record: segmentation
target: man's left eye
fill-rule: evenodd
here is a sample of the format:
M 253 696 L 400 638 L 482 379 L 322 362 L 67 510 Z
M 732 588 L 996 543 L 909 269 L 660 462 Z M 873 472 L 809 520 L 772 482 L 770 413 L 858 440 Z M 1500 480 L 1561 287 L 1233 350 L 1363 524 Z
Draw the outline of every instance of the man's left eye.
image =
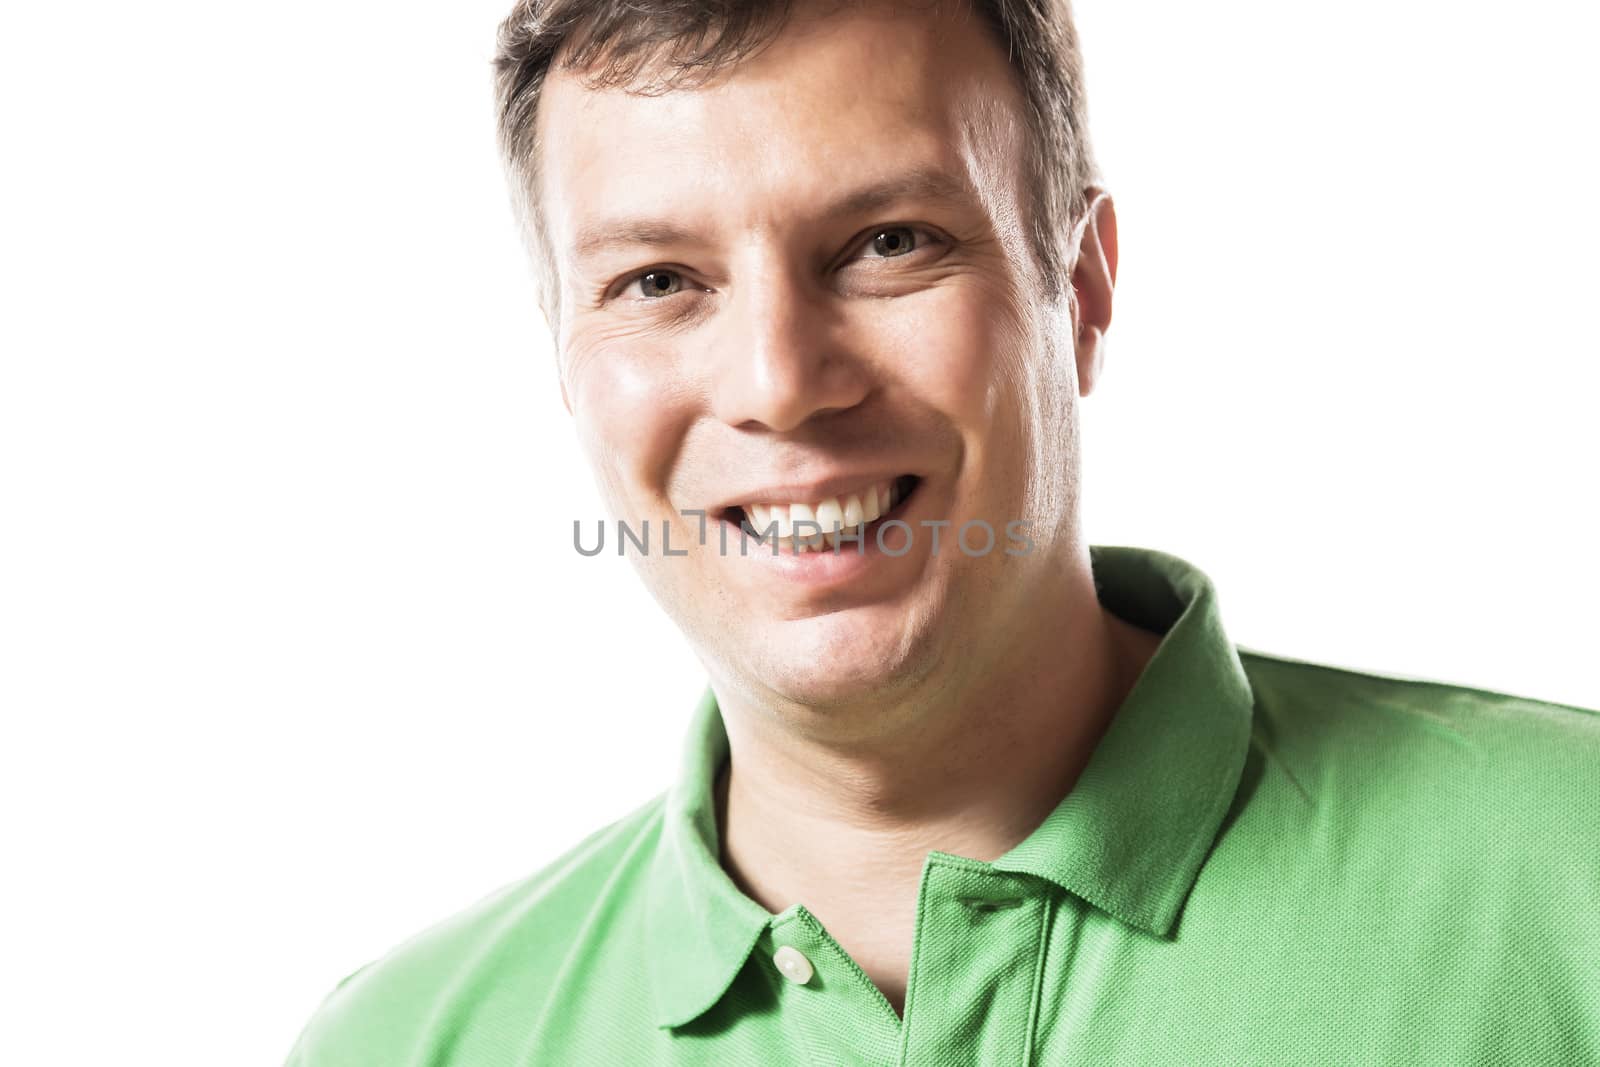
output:
M 919 231 L 910 226 L 896 226 L 882 229 L 876 232 L 866 245 L 865 250 L 880 258 L 890 258 L 902 256 L 914 250 L 919 244 L 918 235 Z
M 857 256 L 862 259 L 898 259 L 928 245 L 937 245 L 942 239 L 937 232 L 918 226 L 884 226 L 872 231 Z

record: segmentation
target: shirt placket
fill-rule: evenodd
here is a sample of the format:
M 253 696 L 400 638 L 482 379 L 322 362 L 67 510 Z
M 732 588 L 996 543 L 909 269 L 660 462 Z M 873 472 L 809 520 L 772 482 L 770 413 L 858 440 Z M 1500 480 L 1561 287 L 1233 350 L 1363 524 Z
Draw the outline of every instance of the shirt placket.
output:
M 919 896 L 915 941 L 901 1032 L 899 1063 L 919 1067 L 955 1067 L 959 1065 L 1026 1065 L 1032 1060 L 1047 933 L 1054 896 L 1039 880 L 995 870 L 989 864 L 945 853 L 932 852 L 924 869 Z
M 806 907 L 796 904 L 775 919 L 756 945 L 776 982 L 784 1031 L 792 1036 L 793 1062 L 806 1062 L 822 1067 L 896 1067 L 900 1042 L 900 1020 L 884 995 Z
M 989 864 L 945 853 L 930 852 L 920 883 L 911 970 L 903 1019 L 850 956 L 803 905 L 795 905 L 775 920 L 756 945 L 777 986 L 785 1030 L 793 1036 L 785 1061 L 856 1067 L 1000 1067 L 1029 1064 L 1033 1055 L 1046 937 L 1054 898 L 1045 882 L 993 869 Z

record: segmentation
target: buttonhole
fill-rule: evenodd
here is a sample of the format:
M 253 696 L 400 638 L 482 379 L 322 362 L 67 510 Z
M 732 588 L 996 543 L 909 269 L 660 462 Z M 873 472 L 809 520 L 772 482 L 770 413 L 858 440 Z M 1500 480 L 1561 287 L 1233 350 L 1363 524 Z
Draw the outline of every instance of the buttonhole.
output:
M 977 912 L 985 913 L 1014 907 L 1022 903 L 1022 898 L 1012 898 L 997 900 L 975 897 L 959 897 L 959 902 Z

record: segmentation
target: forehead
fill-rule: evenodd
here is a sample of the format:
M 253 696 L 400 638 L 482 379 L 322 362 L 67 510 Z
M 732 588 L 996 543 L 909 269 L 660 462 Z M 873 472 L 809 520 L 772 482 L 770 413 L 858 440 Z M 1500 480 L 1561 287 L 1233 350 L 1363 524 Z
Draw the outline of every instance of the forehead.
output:
M 559 257 L 595 218 L 631 213 L 665 212 L 689 228 L 706 215 L 742 214 L 754 224 L 832 197 L 842 186 L 891 180 L 909 172 L 943 171 L 981 187 L 1015 174 L 1023 104 L 1009 65 L 987 26 L 965 5 L 910 9 L 897 5 L 864 4 L 841 10 L 797 13 L 765 49 L 705 83 L 648 95 L 617 88 L 591 88 L 574 71 L 551 70 L 539 108 L 542 195 L 548 234 Z

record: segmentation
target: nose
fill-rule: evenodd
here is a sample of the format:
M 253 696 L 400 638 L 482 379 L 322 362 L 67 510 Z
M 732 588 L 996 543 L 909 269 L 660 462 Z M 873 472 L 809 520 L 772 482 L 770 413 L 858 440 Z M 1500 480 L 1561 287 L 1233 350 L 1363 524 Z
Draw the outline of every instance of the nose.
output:
M 719 419 L 736 428 L 788 432 L 817 415 L 855 407 L 872 391 L 867 366 L 847 350 L 830 321 L 823 294 L 809 292 L 802 279 L 769 270 L 761 280 L 739 287 L 724 318 L 728 329 L 719 342 L 720 357 L 713 362 L 711 396 L 713 411 Z

